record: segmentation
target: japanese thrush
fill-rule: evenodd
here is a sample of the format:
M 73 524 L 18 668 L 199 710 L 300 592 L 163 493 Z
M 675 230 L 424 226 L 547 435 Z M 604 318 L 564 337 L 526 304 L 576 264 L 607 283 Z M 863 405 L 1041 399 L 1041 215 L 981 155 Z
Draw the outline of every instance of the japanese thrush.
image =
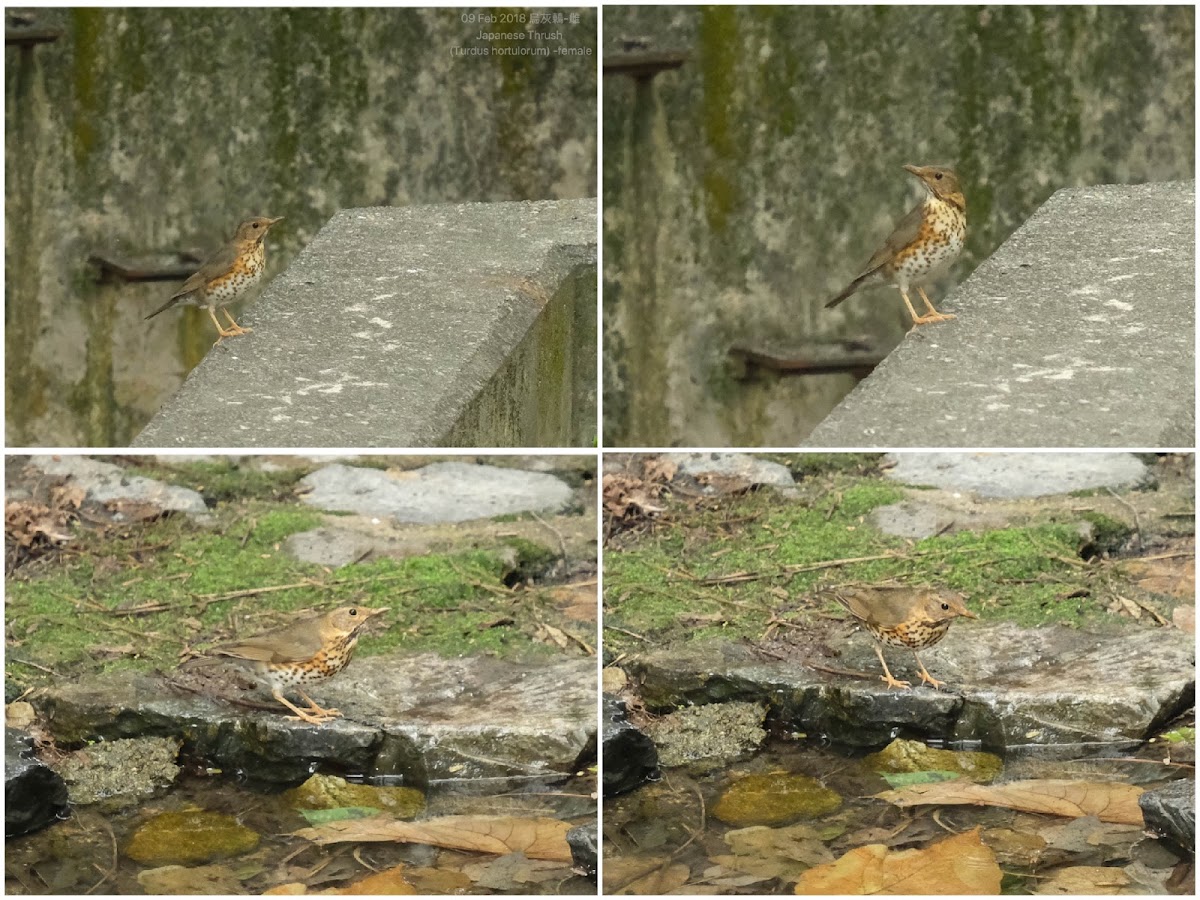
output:
M 322 708 L 305 693 L 302 686 L 336 675 L 348 664 L 354 653 L 361 630 L 371 617 L 389 611 L 385 608 L 343 607 L 324 615 L 304 619 L 284 629 L 211 649 L 206 656 L 186 662 L 181 668 L 210 664 L 230 659 L 246 665 L 271 689 L 273 697 L 296 714 L 288 717 L 319 725 L 342 714 L 337 710 Z M 283 695 L 289 690 L 298 695 L 309 705 L 305 710 L 294 705 Z
M 826 308 L 836 306 L 862 287 L 878 282 L 889 282 L 898 288 L 915 325 L 954 319 L 954 314 L 939 313 L 926 295 L 923 285 L 946 270 L 961 253 L 966 237 L 966 202 L 955 171 L 946 167 L 905 165 L 904 169 L 918 178 L 927 191 L 925 199 L 904 217 L 883 245 L 873 255 L 862 273 L 840 293 L 826 304 Z M 919 317 L 909 298 L 909 287 L 915 287 L 929 311 Z
M 877 587 L 868 589 L 846 589 L 834 593 L 835 599 L 866 627 L 877 642 L 875 649 L 885 673 L 882 679 L 889 687 L 910 687 L 910 683 L 895 679 L 888 668 L 880 645 L 911 650 L 919 667 L 921 681 L 939 688 L 945 683 L 935 679 L 928 673 L 920 659 L 917 651 L 929 648 L 941 640 L 956 617 L 978 618 L 964 606 L 962 597 L 950 591 L 925 588 Z
M 234 238 L 205 262 L 166 303 L 144 318 L 149 319 L 179 304 L 193 305 L 206 308 L 219 334 L 218 340 L 247 333 L 253 330 L 238 325 L 225 307 L 238 299 L 257 283 L 265 269 L 265 250 L 264 239 L 269 229 L 283 218 L 254 217 L 241 223 Z M 216 317 L 215 311 L 219 306 L 229 323 L 229 330 L 225 329 Z

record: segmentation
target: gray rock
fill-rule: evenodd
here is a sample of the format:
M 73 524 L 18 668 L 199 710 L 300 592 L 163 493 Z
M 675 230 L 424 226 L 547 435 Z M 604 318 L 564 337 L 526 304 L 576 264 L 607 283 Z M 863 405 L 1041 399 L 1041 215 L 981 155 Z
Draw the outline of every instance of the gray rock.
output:
M 5 799 L 6 837 L 12 837 L 34 832 L 66 816 L 69 807 L 67 789 L 62 777 L 32 756 L 33 739 L 30 735 L 12 728 L 5 728 Z
M 1143 793 L 1138 799 L 1148 829 L 1170 839 L 1174 843 L 1194 856 L 1195 840 L 1195 782 L 1189 779 L 1180 779 L 1169 783 L 1163 787 Z
M 567 841 L 571 851 L 573 865 L 584 872 L 587 877 L 595 881 L 598 871 L 598 825 L 592 824 L 576 826 L 567 832 Z
M 264 692 L 247 692 L 205 670 L 202 677 L 175 673 L 176 681 L 125 672 L 100 675 L 38 691 L 30 700 L 57 740 L 67 742 L 158 735 L 182 735 L 186 751 L 226 770 L 267 782 L 300 783 L 319 765 L 400 778 L 404 784 L 421 788 L 431 780 L 533 778 L 568 772 L 595 732 L 595 665 L 592 659 L 560 659 L 551 663 L 519 665 L 486 657 L 443 658 L 433 654 L 409 656 L 399 654 L 361 659 L 310 692 L 320 703 L 341 709 L 345 716 L 318 727 L 286 719 L 287 712 Z
M 38 455 L 30 458 L 30 465 L 48 475 L 69 476 L 80 486 L 86 489 L 86 499 L 98 503 L 120 500 L 147 503 L 167 511 L 176 511 L 196 515 L 207 515 L 207 508 L 201 495 L 191 489 L 169 485 L 147 478 L 129 474 L 119 466 L 82 456 L 62 456 Z
M 1192 447 L 1195 441 L 1195 184 L 1191 182 L 1101 185 L 1059 190 L 951 295 L 946 309 L 959 314 L 955 321 L 917 328 L 811 432 L 806 445 L 834 447 L 1056 447 L 1069 448 Z
M 603 769 L 603 793 L 606 798 L 626 793 L 648 781 L 657 780 L 659 774 L 657 750 L 652 740 L 628 721 L 624 702 L 606 694 L 603 698 L 603 747 L 602 751 Z
M 1126 630 L 1104 637 L 1057 625 L 1029 629 L 1010 624 L 959 623 L 934 647 L 920 654 L 931 673 L 949 684 L 940 692 L 926 686 L 905 690 L 889 690 L 877 677 L 881 672 L 871 638 L 860 631 L 849 637 L 836 667 L 865 674 L 863 678 L 834 675 L 804 665 L 798 652 L 796 662 L 766 661 L 748 647 L 710 641 L 656 652 L 626 661 L 622 666 L 641 681 L 643 700 L 653 709 L 736 700 L 769 704 L 773 722 L 848 746 L 880 747 L 902 730 L 922 738 L 981 745 L 997 753 L 1036 745 L 1043 754 L 1064 746 L 1072 754 L 1080 743 L 1107 744 L 1115 749 L 1138 746 L 1160 724 L 1186 708 L 1195 689 L 1192 638 L 1171 629 Z M 894 676 L 917 682 L 911 653 L 886 650 Z
M 794 486 L 794 479 L 786 466 L 751 455 L 738 453 L 669 453 L 664 456 L 677 465 L 680 471 L 693 477 L 704 474 L 715 474 L 730 477 L 744 478 L 752 484 L 761 484 L 788 487 Z
M 1110 486 L 1115 490 L 1138 485 L 1146 480 L 1148 471 L 1144 463 L 1130 453 L 1026 453 L 896 452 L 887 456 L 894 465 L 886 471 L 887 478 L 908 484 L 932 486 L 949 490 L 968 491 L 984 497 L 1005 498 L 1035 497 Z
M 105 810 L 112 811 L 137 806 L 174 782 L 181 768 L 175 762 L 181 743 L 174 738 L 147 737 L 134 739 L 110 741 L 94 744 L 84 751 L 66 756 L 55 765 L 67 784 L 71 802 L 77 806 L 100 804 Z
M 344 529 L 322 527 L 308 531 L 292 534 L 284 542 L 285 551 L 301 561 L 336 568 L 363 559 L 373 554 L 380 539 L 372 539 L 365 535 Z
M 646 730 L 658 749 L 660 765 L 667 767 L 687 765 L 690 771 L 699 773 L 725 767 L 757 749 L 768 736 L 762 727 L 766 710 L 764 704 L 732 701 L 725 703 L 681 708 L 653 722 Z
M 572 490 L 564 481 L 546 474 L 455 462 L 441 462 L 394 476 L 380 470 L 335 464 L 309 474 L 299 484 L 309 491 L 302 496 L 305 503 L 325 510 L 355 512 L 363 515 L 388 516 L 402 522 L 422 523 L 455 522 L 531 511 L 555 513 L 565 508 L 572 500 Z

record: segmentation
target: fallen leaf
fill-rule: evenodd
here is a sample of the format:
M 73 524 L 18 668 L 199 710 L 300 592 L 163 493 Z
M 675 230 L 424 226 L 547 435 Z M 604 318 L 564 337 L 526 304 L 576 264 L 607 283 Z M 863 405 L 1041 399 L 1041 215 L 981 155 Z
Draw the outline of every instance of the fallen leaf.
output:
M 1050 879 L 1039 883 L 1035 893 L 1045 895 L 1085 894 L 1090 895 L 1114 895 L 1123 893 L 1122 889 L 1130 883 L 1129 878 L 1120 868 L 1076 866 L 1057 870 Z
M 664 894 L 686 885 L 690 877 L 690 868 L 684 863 L 668 864 L 668 858 L 621 858 L 603 861 L 604 894 Z
M 982 785 L 961 781 L 912 786 L 880 793 L 876 797 L 902 807 L 921 805 L 952 805 L 961 804 L 1002 807 L 1032 812 L 1069 817 L 1097 816 L 1101 821 L 1139 825 L 1144 824 L 1138 800 L 1144 788 L 1118 783 L 1041 779 L 994 785 Z
M 795 889 L 795 894 L 903 894 L 918 895 L 947 894 L 999 894 L 1002 874 L 993 853 L 980 839 L 981 828 L 977 827 L 968 832 L 945 839 L 922 849 L 891 851 L 881 843 L 855 848 L 832 863 L 812 868 L 801 875 Z
M 335 892 L 341 895 L 412 895 L 418 893 L 417 889 L 405 879 L 404 874 L 406 867 L 402 864 L 368 876 Z
M 531 883 L 539 883 L 550 880 L 561 880 L 564 876 L 564 867 L 560 862 L 551 860 L 532 860 L 521 853 L 512 853 L 495 859 L 471 863 L 462 867 L 462 872 L 481 887 L 494 891 L 513 893 L 525 893 L 518 888 Z
M 519 851 L 532 859 L 571 860 L 571 852 L 565 836 L 571 825 L 556 819 L 466 815 L 444 817 L 412 822 L 395 821 L 388 816 L 329 823 L 319 827 L 300 829 L 295 835 L 323 844 L 351 841 L 389 841 L 421 844 L 502 855 Z

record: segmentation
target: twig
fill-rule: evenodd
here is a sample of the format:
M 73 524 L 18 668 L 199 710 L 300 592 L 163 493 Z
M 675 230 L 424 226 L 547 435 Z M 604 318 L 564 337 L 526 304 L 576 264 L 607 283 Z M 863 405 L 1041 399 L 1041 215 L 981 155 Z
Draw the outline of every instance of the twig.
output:
M 1145 546 L 1139 516 L 1137 510 L 1129 502 L 1119 495 L 1110 487 L 1106 485 L 1106 491 L 1131 512 L 1133 516 L 1138 539 L 1138 544 L 1139 550 Z
M 10 654 L 6 654 L 6 661 L 15 663 L 27 666 L 60 678 L 64 676 L 54 670 L 31 661 L 15 657 Z
M 1136 597 L 1130 597 L 1128 598 L 1121 594 L 1116 594 L 1118 598 L 1132 603 L 1149 613 L 1160 625 L 1165 626 L 1171 624 L 1164 617 L 1151 607 L 1141 600 Z
M 103 885 L 110 878 L 116 873 L 118 866 L 119 858 L 117 842 L 115 835 L 111 827 L 103 817 L 99 819 L 108 832 L 112 846 L 112 861 L 110 867 L 100 880 L 85 892 L 85 894 L 91 894 Z
M 612 630 L 629 636 L 647 643 L 653 643 L 650 639 L 642 635 L 620 627 L 607 622 L 605 622 L 603 626 L 605 630 Z
M 531 514 L 536 521 L 555 535 L 558 541 L 561 557 L 565 564 L 567 561 L 567 551 L 564 538 L 560 531 L 555 528 L 551 525 L 536 512 L 531 510 Z

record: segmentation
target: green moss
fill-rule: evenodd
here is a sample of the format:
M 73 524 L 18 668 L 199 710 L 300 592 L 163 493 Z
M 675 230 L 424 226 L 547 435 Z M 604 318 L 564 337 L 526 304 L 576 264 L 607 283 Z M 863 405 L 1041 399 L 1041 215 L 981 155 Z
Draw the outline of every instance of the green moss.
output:
M 158 462 L 146 459 L 141 464 L 128 468 L 129 472 L 200 492 L 208 501 L 251 500 L 277 500 L 289 498 L 297 482 L 315 466 L 282 469 L 278 471 L 265 471 L 257 467 L 244 467 L 234 458 L 225 458 L 215 461 Z
M 195 809 L 181 812 L 167 812 L 156 816 L 137 830 L 124 850 L 126 856 L 149 867 L 173 864 L 191 865 L 242 854 L 255 849 L 260 841 L 260 835 L 239 823 L 235 816 Z
M 721 796 L 712 811 L 714 817 L 735 827 L 762 825 L 773 826 L 789 824 L 798 820 L 815 818 L 837 810 L 842 804 L 842 798 L 835 792 L 825 787 L 815 779 L 804 775 L 772 773 L 744 777 L 738 780 Z
M 1050 520 L 1024 526 L 938 535 L 915 542 L 882 534 L 868 521 L 871 510 L 901 500 L 905 490 L 881 480 L 833 472 L 800 481 L 796 498 L 784 498 L 773 491 L 760 491 L 692 509 L 674 501 L 659 525 L 636 540 L 610 547 L 605 556 L 606 623 L 618 627 L 606 630 L 606 647 L 616 653 L 644 649 L 643 643 L 623 632 L 633 632 L 657 642 L 704 640 L 718 635 L 731 639 L 758 639 L 773 618 L 814 624 L 813 614 L 841 615 L 841 609 L 818 602 L 818 592 L 834 584 L 896 582 L 941 586 L 965 593 L 969 608 L 983 619 L 1001 619 L 1030 627 L 1049 622 L 1076 624 L 1109 621 L 1098 591 L 1085 590 L 1092 575 L 1078 562 L 1081 540 L 1075 525 Z
M 1090 547 L 1093 553 L 1108 555 L 1116 552 L 1123 548 L 1134 533 L 1134 527 L 1093 510 L 1080 513 L 1081 517 L 1092 525 L 1093 529 Z
M 515 576 L 509 546 L 516 545 L 521 580 L 542 573 L 554 554 L 522 541 L 499 541 L 491 548 L 396 559 L 379 559 L 331 570 L 294 559 L 282 548 L 288 536 L 317 527 L 323 514 L 294 504 L 256 499 L 221 502 L 213 512 L 215 523 L 203 526 L 181 515 L 109 530 L 75 527 L 75 538 L 58 559 L 24 566 L 8 581 L 6 620 L 11 645 L 5 673 L 24 687 L 47 682 L 47 668 L 64 675 L 123 670 L 144 671 L 173 668 L 186 647 L 202 647 L 228 640 L 238 631 L 265 630 L 285 624 L 293 611 L 323 612 L 341 605 L 387 606 L 390 611 L 360 642 L 359 654 L 366 657 L 397 648 L 454 655 L 477 652 L 511 656 L 542 655 L 553 651 L 533 638 L 535 620 L 553 620 L 552 603 L 535 590 L 512 595 L 504 585 Z M 260 473 L 201 467 L 179 477 L 244 477 L 248 493 L 270 493 L 279 487 L 259 480 Z

